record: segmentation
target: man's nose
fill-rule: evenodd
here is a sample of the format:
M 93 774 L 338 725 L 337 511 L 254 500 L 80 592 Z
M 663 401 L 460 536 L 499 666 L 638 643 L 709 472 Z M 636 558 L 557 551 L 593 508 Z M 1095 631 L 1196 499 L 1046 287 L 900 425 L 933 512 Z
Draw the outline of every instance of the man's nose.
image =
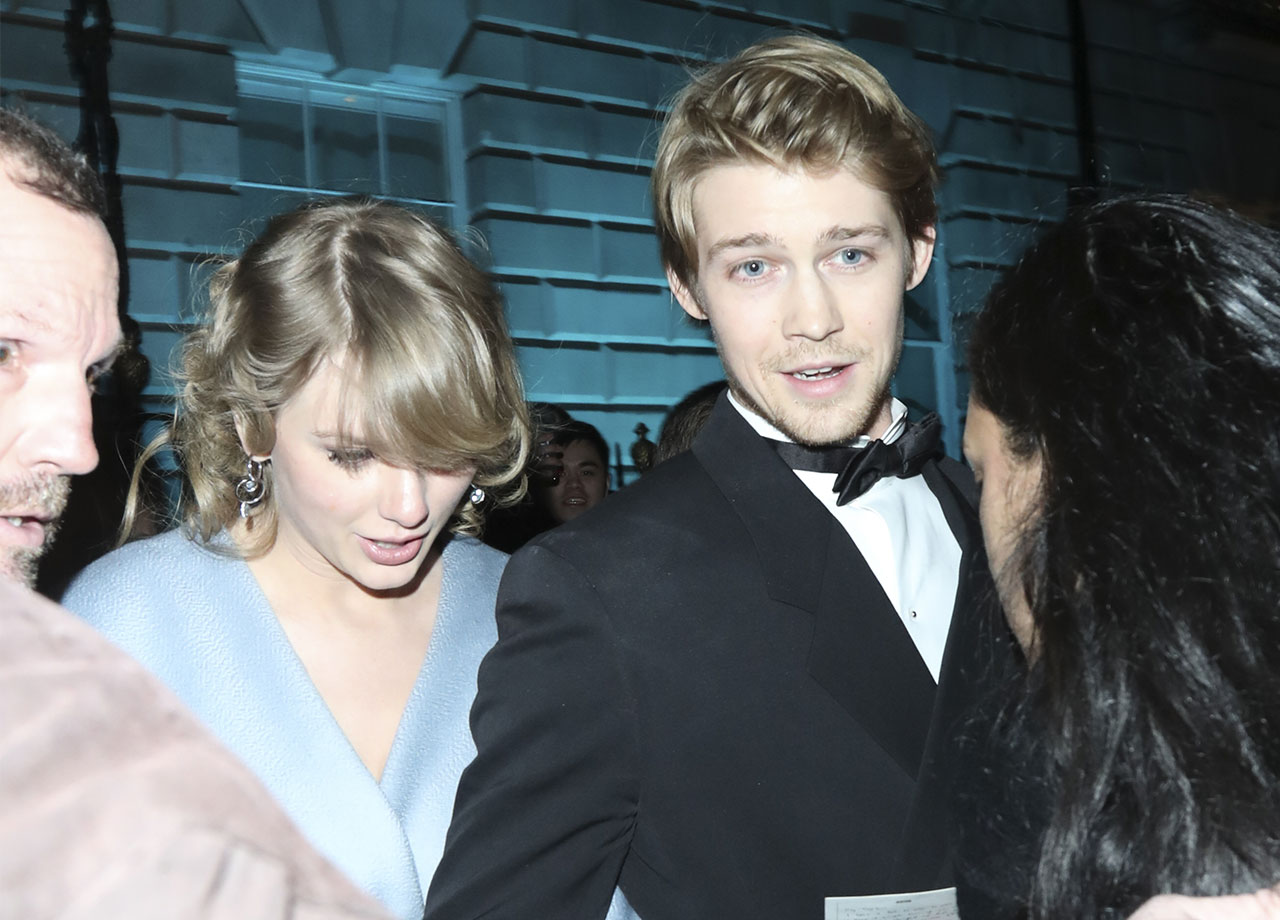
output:
M 63 475 L 75 475 L 89 472 L 96 468 L 99 458 L 93 436 L 92 404 L 89 387 L 81 375 L 63 374 L 30 391 L 20 423 L 26 426 L 23 439 L 27 447 L 22 463 L 33 472 L 51 472 Z
M 782 328 L 784 335 L 820 341 L 842 330 L 844 323 L 835 292 L 816 270 L 798 271 L 788 291 Z

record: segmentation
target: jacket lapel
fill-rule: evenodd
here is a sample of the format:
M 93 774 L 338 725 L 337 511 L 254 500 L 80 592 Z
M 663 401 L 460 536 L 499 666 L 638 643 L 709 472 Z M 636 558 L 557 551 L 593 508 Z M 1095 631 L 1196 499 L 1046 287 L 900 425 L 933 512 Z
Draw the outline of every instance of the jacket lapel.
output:
M 976 515 L 976 492 L 966 469 L 951 459 L 927 464 L 921 474 L 936 497 L 962 552 L 957 594 L 938 682 L 936 686 L 882 588 L 845 531 L 722 396 L 692 450 L 734 509 L 754 542 L 771 599 L 809 611 L 814 619 L 814 635 L 808 666 L 811 675 L 918 784 L 907 820 L 898 864 L 887 890 L 922 890 L 950 884 L 948 824 L 953 735 L 982 685 L 1000 626 Z
M 757 560 L 772 600 L 806 610 L 814 617 L 814 632 L 808 665 L 810 674 L 912 778 L 917 774 L 925 748 L 936 691 L 935 684 L 877 579 L 843 528 L 722 396 L 692 450 L 738 515 L 756 546 Z
M 756 547 L 757 561 L 771 599 L 812 611 L 817 607 L 830 532 L 831 518 L 790 470 L 722 395 L 691 449 L 742 522 Z
M 809 660 L 810 675 L 847 711 L 858 720 L 888 755 L 912 778 L 917 775 L 925 747 L 936 691 L 934 681 L 881 585 L 846 532 L 833 519 L 823 591 L 815 617 L 814 637 Z
M 953 469 L 946 473 L 939 464 L 928 464 L 922 474 L 940 504 L 962 550 L 956 601 L 940 670 L 936 705 L 930 721 L 916 792 L 908 819 L 893 888 L 901 891 L 929 889 L 951 884 L 949 855 L 951 846 L 950 806 L 956 738 L 989 670 L 991 654 L 1000 652 L 997 632 L 1002 629 L 976 515 L 976 491 L 967 470 L 952 461 L 943 461 Z

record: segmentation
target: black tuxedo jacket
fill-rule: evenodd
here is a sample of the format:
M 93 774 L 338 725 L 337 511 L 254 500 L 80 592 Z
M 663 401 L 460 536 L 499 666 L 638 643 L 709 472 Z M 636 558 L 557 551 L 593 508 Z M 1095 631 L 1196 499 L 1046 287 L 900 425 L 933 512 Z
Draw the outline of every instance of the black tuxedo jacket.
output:
M 601 920 L 617 882 L 643 920 L 732 917 L 789 920 L 822 917 L 824 897 L 915 890 L 949 884 L 946 736 L 974 689 L 975 598 L 991 595 L 966 468 L 951 460 L 928 464 L 924 474 L 963 549 L 960 589 L 937 687 L 888 599 L 845 531 L 723 397 L 691 452 L 671 459 L 576 522 L 549 532 L 511 558 L 498 597 L 499 641 L 481 666 L 471 723 L 479 754 L 462 777 L 446 848 L 427 898 L 427 920 Z

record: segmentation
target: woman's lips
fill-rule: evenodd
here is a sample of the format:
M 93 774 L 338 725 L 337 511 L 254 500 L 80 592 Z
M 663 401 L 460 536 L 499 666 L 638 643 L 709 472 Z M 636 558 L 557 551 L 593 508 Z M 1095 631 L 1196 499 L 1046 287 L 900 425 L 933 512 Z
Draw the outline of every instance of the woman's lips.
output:
M 392 566 L 405 564 L 417 557 L 425 537 L 419 537 L 406 541 L 378 541 L 363 537 L 358 537 L 361 547 L 366 556 L 376 564 Z

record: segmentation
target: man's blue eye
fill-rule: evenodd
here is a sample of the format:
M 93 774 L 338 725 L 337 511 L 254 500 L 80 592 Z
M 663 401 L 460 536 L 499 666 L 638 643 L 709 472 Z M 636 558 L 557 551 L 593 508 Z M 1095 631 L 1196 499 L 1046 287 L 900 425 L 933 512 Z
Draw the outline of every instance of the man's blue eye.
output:
M 739 270 L 745 277 L 759 277 L 765 272 L 765 263 L 761 260 L 750 260 L 743 263 L 739 266 Z
M 855 265 L 859 263 L 864 259 L 865 255 L 861 250 L 849 248 L 840 251 L 840 258 L 843 264 L 850 265 Z

